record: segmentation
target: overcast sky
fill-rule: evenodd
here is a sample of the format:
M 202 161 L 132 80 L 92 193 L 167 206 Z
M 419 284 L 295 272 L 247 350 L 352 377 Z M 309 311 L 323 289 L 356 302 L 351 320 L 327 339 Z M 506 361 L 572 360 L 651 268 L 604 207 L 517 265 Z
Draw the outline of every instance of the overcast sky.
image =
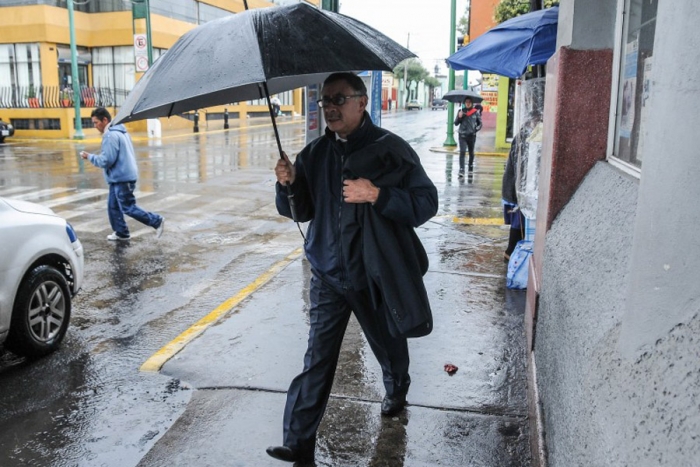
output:
M 340 0 L 339 12 L 357 19 L 371 26 L 405 46 L 408 40 L 409 49 L 421 59 L 425 68 L 432 74 L 435 64 L 439 64 L 443 73 L 447 70 L 443 60 L 449 56 L 450 44 L 450 20 L 452 0 Z M 456 23 L 464 14 L 468 0 L 456 0 Z

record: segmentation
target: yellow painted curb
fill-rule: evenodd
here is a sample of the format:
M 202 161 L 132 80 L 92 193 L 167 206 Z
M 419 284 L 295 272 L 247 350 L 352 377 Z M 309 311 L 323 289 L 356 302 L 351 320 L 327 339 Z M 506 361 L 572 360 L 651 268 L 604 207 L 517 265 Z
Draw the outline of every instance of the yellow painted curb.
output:
M 451 219 L 453 223 L 461 224 L 474 225 L 503 225 L 504 222 L 503 218 L 483 218 L 463 217 L 459 217 L 455 216 Z
M 247 129 L 252 129 L 272 126 L 272 122 L 268 123 L 265 123 L 253 125 L 248 125 L 240 127 L 236 127 L 225 129 L 201 131 L 198 133 L 184 133 L 161 137 L 156 139 L 171 139 L 183 137 L 188 137 L 199 134 L 215 134 L 229 131 Z M 147 136 L 132 136 L 132 140 L 137 141 L 147 141 L 154 139 Z M 297 123 L 304 123 L 300 121 L 288 121 L 286 122 L 277 122 L 277 126 L 279 126 Z
M 455 149 L 455 150 L 447 148 L 439 147 L 441 148 L 429 148 L 429 152 L 449 154 L 454 155 L 458 155 L 459 151 Z M 506 151 L 507 152 L 475 152 L 475 156 L 491 156 L 506 157 L 510 154 Z
M 212 130 L 201 131 L 198 133 L 184 133 L 165 136 L 158 138 L 151 138 L 147 136 L 138 136 L 130 133 L 132 141 L 147 141 L 155 139 L 165 140 L 196 135 L 211 134 L 220 133 L 228 131 L 247 129 L 251 129 L 272 126 L 272 122 L 253 125 L 248 125 L 240 127 L 232 127 L 228 129 Z M 22 143 L 47 142 L 52 142 L 90 144 L 101 143 L 102 138 L 73 139 L 67 138 L 56 139 L 42 138 L 20 138 L 12 137 L 12 141 L 8 140 L 7 143 L 22 142 Z M 284 122 L 277 122 L 277 126 L 287 125 L 297 123 L 304 123 L 301 121 L 286 121 Z
M 241 302 L 269 281 L 279 273 L 302 254 L 302 248 L 298 248 L 282 260 L 278 262 L 265 272 L 259 276 L 250 284 L 233 296 L 225 301 L 216 308 L 154 354 L 140 367 L 140 371 L 147 372 L 158 372 L 162 368 L 164 364 L 209 327 L 214 324 Z

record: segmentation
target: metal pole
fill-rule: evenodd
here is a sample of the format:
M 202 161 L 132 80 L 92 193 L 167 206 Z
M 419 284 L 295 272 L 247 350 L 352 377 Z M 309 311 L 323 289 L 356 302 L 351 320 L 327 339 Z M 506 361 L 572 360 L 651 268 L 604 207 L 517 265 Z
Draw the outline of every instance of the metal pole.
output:
M 403 105 L 404 109 L 406 109 L 409 98 L 408 94 L 409 92 L 407 80 L 407 73 L 408 61 L 404 61 L 404 79 L 403 83 L 404 89 L 404 94 Z M 407 46 L 406 48 L 410 50 L 409 46 L 410 42 L 410 33 L 409 31 L 407 38 Z
M 153 62 L 153 54 L 152 39 L 151 30 L 150 7 L 150 0 L 145 0 L 146 10 L 146 23 L 147 45 L 147 51 L 149 69 Z
M 454 134 L 453 130 L 454 126 L 453 122 L 454 118 L 454 106 L 448 103 L 447 128 L 447 136 L 443 145 L 455 147 L 457 144 L 454 139 Z M 451 22 L 450 49 L 449 56 L 455 53 L 456 27 L 456 0 L 451 0 Z M 449 77 L 448 86 L 448 90 L 454 90 L 455 78 L 454 69 L 450 68 L 448 73 Z
M 74 17 L 73 0 L 67 0 L 69 16 L 70 43 L 71 53 L 71 66 L 73 95 L 75 114 L 75 130 L 74 139 L 84 139 L 84 135 L 82 129 L 82 124 L 80 106 L 80 87 L 78 71 L 77 56 L 77 50 L 75 36 Z

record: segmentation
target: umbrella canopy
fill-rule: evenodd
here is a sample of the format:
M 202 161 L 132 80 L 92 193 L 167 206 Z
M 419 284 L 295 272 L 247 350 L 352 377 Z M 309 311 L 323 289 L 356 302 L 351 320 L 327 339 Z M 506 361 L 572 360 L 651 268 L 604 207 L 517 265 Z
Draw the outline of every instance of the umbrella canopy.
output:
M 525 71 L 528 65 L 537 65 L 544 64 L 555 53 L 559 7 L 555 6 L 549 9 L 539 10 L 512 18 L 493 28 L 477 38 L 472 42 L 449 57 L 447 61 L 450 67 L 456 70 L 470 69 L 515 78 L 520 77 Z
M 468 96 L 474 104 L 483 102 L 483 97 L 474 91 L 467 89 L 456 89 L 448 92 L 443 95 L 443 99 L 453 103 L 459 104 L 463 103 Z
M 129 95 L 115 118 L 115 123 L 171 115 L 206 107 L 261 98 L 277 93 L 321 82 L 331 73 L 340 71 L 391 70 L 402 61 L 415 55 L 385 35 L 361 22 L 340 14 L 318 9 L 305 3 L 298 3 L 288 6 L 253 9 L 206 23 L 185 34 L 143 75 Z

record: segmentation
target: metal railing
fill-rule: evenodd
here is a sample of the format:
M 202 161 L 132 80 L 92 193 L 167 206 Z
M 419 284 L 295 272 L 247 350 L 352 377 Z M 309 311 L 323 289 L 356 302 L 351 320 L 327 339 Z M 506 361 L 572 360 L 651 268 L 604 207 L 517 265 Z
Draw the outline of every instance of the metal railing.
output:
M 72 88 L 53 86 L 6 86 L 0 88 L 0 108 L 65 108 L 74 106 L 74 93 Z M 115 107 L 121 105 L 127 97 L 129 91 L 118 89 L 81 86 L 80 91 L 80 105 L 85 108 L 104 107 Z

